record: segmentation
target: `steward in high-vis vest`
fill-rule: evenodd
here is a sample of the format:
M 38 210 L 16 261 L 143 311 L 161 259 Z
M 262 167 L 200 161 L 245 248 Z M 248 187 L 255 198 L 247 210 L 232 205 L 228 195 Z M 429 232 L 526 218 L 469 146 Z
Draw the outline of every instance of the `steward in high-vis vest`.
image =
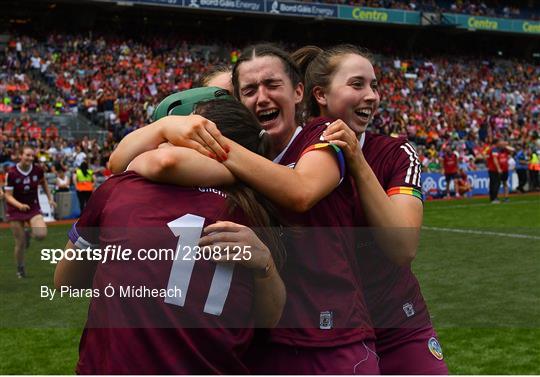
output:
M 529 191 L 535 191 L 540 189 L 539 175 L 540 173 L 540 162 L 539 155 L 538 151 L 532 150 L 531 156 L 529 162 L 528 167 L 530 179 L 530 186 Z
M 92 170 L 88 169 L 88 165 L 86 161 L 83 161 L 80 166 L 76 171 L 74 175 L 74 181 L 75 185 L 81 213 L 84 209 L 94 189 L 94 174 Z

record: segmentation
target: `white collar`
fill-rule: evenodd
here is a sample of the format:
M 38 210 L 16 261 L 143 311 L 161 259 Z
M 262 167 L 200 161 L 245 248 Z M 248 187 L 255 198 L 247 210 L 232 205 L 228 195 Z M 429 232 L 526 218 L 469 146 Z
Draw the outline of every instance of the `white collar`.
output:
M 277 155 L 273 160 L 274 163 L 280 163 L 281 160 L 285 154 L 292 143 L 301 131 L 302 129 L 302 127 L 298 126 L 295 131 L 289 142 L 286 146 L 282 151 L 282 152 Z
M 19 163 L 17 163 L 16 166 L 17 170 L 22 174 L 26 176 L 32 171 L 33 165 L 32 163 L 29 168 L 26 172 L 21 169 L 19 165 Z
M 360 136 L 359 140 L 360 146 L 360 147 L 362 150 L 365 142 L 366 132 L 363 132 Z

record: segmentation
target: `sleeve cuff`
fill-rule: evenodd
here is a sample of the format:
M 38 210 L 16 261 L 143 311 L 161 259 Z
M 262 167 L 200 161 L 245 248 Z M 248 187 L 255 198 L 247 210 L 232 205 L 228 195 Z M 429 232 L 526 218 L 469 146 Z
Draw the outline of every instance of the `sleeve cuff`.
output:
M 76 223 L 74 224 L 73 224 L 69 232 L 68 233 L 68 237 L 70 240 L 77 248 L 82 249 L 93 248 L 99 244 L 93 243 L 92 243 L 86 240 L 81 236 L 79 234 L 76 227 L 77 223 Z

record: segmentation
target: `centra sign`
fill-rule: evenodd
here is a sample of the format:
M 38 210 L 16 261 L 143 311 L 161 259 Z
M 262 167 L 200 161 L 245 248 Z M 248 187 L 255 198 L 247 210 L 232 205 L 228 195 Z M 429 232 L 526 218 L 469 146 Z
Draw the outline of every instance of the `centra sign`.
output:
M 494 30 L 498 30 L 498 22 L 492 19 L 479 19 L 472 17 L 470 17 L 467 23 L 469 28 L 478 29 Z
M 375 10 L 365 10 L 361 8 L 354 8 L 352 12 L 352 18 L 363 21 L 382 22 L 388 22 L 389 17 L 387 12 L 383 12 Z
M 523 25 L 523 31 L 529 33 L 540 33 L 540 23 L 536 23 L 524 22 Z

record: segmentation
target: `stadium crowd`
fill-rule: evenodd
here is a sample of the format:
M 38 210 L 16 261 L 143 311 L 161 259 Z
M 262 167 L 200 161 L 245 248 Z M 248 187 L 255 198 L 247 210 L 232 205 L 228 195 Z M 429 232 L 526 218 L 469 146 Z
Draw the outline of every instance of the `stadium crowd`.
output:
M 0 93 L 2 100 L 0 113 L 21 113 L 20 117 L 1 122 L 0 165 L 13 163 L 22 144 L 28 142 L 38 147 L 38 158 L 47 165 L 46 170 L 74 169 L 77 153 L 85 153 L 89 164 L 97 172 L 105 170 L 109 154 L 119 140 L 132 131 L 149 123 L 155 105 L 168 94 L 193 87 L 204 72 L 216 64 L 233 64 L 238 57 L 238 49 L 231 45 L 196 45 L 183 41 L 167 41 L 157 38 L 146 41 L 137 41 L 113 37 L 52 34 L 42 43 L 27 36 L 15 37 L 9 42 L 1 58 Z M 483 60 L 449 56 L 404 58 L 386 54 L 377 56 L 377 75 L 382 78 L 379 86 L 382 97 L 381 107 L 372 124 L 373 131 L 397 137 L 407 137 L 417 148 L 425 172 L 441 172 L 444 149 L 449 146 L 459 157 L 459 166 L 464 170 L 474 170 L 479 166 L 483 169 L 492 139 L 503 139 L 513 148 L 523 150 L 527 158 L 540 148 L 538 123 L 540 111 L 540 67 L 526 62 L 500 59 Z M 102 146 L 94 140 L 64 140 L 54 125 L 39 125 L 24 114 L 36 112 L 55 114 L 83 113 L 96 124 L 109 130 L 107 139 Z
M 0 120 L 0 128 L 2 132 L 0 136 L 0 184 L 4 182 L 5 171 L 18 161 L 24 146 L 32 146 L 36 151 L 36 161 L 46 173 L 50 185 L 56 190 L 60 188 L 56 179 L 60 175 L 66 175 L 71 183 L 71 177 L 85 160 L 98 180 L 103 180 L 112 174 L 107 167 L 109 157 L 116 144 L 111 136 L 100 144 L 96 139 L 92 139 L 85 136 L 77 140 L 64 138 L 59 133 L 58 127 L 53 123 L 49 124 L 44 130 L 36 121 L 31 120 L 27 115 L 21 115 L 21 117 L 4 121 Z
M 55 54 L 45 57 L 40 55 L 35 49 L 38 45 L 37 41 L 26 36 L 22 36 L 9 41 L 2 57 L 2 71 L 0 75 L 0 95 L 2 100 L 0 104 L 0 112 L 37 112 L 55 114 L 64 113 L 67 109 L 67 100 L 50 89 L 43 81 L 39 79 L 39 75 L 47 71 L 51 63 L 49 58 L 53 58 Z

